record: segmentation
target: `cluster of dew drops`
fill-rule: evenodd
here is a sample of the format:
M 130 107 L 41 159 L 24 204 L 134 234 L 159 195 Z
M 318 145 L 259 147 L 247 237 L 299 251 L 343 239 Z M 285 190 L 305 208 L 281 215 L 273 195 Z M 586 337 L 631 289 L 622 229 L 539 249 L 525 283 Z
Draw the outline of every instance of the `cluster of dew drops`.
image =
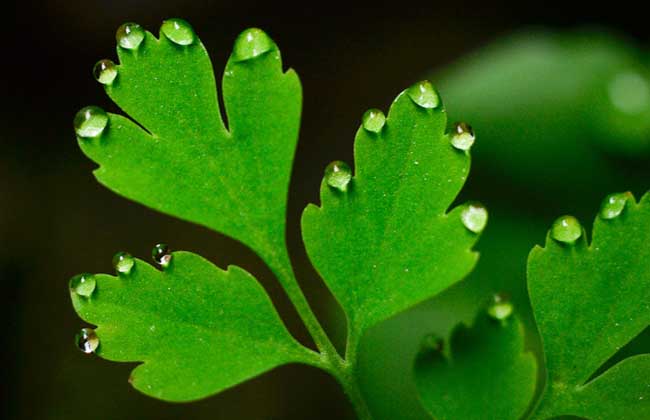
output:
M 97 282 L 94 275 L 88 273 L 84 273 L 75 276 L 70 279 L 69 284 L 70 291 L 78 296 L 82 299 L 91 299 L 97 288 Z M 75 336 L 75 342 L 78 348 L 83 352 L 87 354 L 94 353 L 97 349 L 99 345 L 99 339 L 94 329 L 85 327 L 81 329 Z M 112 259 L 112 264 L 116 272 L 120 278 L 126 278 L 132 273 L 135 266 L 136 260 L 131 254 L 124 252 L 117 252 Z M 155 263 L 164 269 L 170 266 L 173 256 L 168 245 L 160 243 L 155 245 L 152 250 L 152 258 Z

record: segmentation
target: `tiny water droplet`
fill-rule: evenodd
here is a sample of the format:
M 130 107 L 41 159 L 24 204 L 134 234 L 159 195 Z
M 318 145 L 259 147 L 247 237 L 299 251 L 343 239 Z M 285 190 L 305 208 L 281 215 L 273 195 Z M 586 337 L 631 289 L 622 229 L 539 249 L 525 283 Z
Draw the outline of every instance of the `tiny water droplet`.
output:
M 161 32 L 171 41 L 176 44 L 184 46 L 190 45 L 194 42 L 195 36 L 194 32 L 190 24 L 183 19 L 173 18 L 164 21 L 161 27 Z
M 471 148 L 474 143 L 475 139 L 475 135 L 473 129 L 467 124 L 463 122 L 458 123 L 454 124 L 453 132 L 451 138 L 451 143 L 453 147 L 459 150 L 467 151 Z
M 616 193 L 608 195 L 602 202 L 599 214 L 601 218 L 608 220 L 613 219 L 619 216 L 623 211 L 625 207 L 628 200 L 632 198 L 632 192 L 625 192 L 623 193 Z
M 96 80 L 102 84 L 107 85 L 111 85 L 117 76 L 118 72 L 117 67 L 114 62 L 108 59 L 102 59 L 96 63 L 93 69 L 93 75 Z
M 75 342 L 78 348 L 83 352 L 87 354 L 94 353 L 99 345 L 99 339 L 96 334 L 94 329 L 90 328 L 83 328 L 75 335 Z
M 168 245 L 161 243 L 155 245 L 152 251 L 152 257 L 155 263 L 159 264 L 162 268 L 168 267 L 172 259 L 172 255 Z
M 416 83 L 407 89 L 407 93 L 413 102 L 421 107 L 429 109 L 438 108 L 441 104 L 440 95 L 429 81 L 422 81 L 417 83 Z
M 380 133 L 385 124 L 386 118 L 382 111 L 377 109 L 370 109 L 363 114 L 362 120 L 363 128 L 368 131 L 375 133 Z
M 568 215 L 558 218 L 553 224 L 551 230 L 551 237 L 557 241 L 568 244 L 574 244 L 582 235 L 582 227 L 579 221 L 575 217 Z
M 477 234 L 483 232 L 488 220 L 488 213 L 486 208 L 481 203 L 475 202 L 469 202 L 461 212 L 461 220 L 464 226 L 470 231 Z
M 235 42 L 233 54 L 234 58 L 238 61 L 243 61 L 252 59 L 272 50 L 275 49 L 275 45 L 272 39 L 263 31 L 257 28 L 249 28 L 241 33 L 237 38 Z
M 135 263 L 135 259 L 128 253 L 124 252 L 119 252 L 114 255 L 112 260 L 113 266 L 116 272 L 123 274 L 129 274 L 131 271 Z
M 491 304 L 488 306 L 487 311 L 488 315 L 492 318 L 499 321 L 503 321 L 509 318 L 512 314 L 514 310 L 513 304 L 512 304 L 508 295 L 502 293 L 498 293 L 493 296 Z
M 116 40 L 120 47 L 131 50 L 134 50 L 138 48 L 144 39 L 145 35 L 145 31 L 139 24 L 130 22 L 122 24 L 117 30 L 116 33 Z
M 325 170 L 325 180 L 329 186 L 341 191 L 346 191 L 350 182 L 352 177 L 352 173 L 351 169 L 345 162 L 339 161 L 334 161 L 327 166 Z
M 69 284 L 69 288 L 78 295 L 84 297 L 90 297 L 95 290 L 96 286 L 96 281 L 93 275 L 88 273 L 84 273 L 75 276 L 70 279 Z
M 102 109 L 95 106 L 88 106 L 78 111 L 74 118 L 73 123 L 76 134 L 80 137 L 85 138 L 91 138 L 98 137 L 104 130 L 108 123 L 108 114 Z
M 444 340 L 436 334 L 432 333 L 426 335 L 422 340 L 420 344 L 420 352 L 442 352 L 444 348 Z

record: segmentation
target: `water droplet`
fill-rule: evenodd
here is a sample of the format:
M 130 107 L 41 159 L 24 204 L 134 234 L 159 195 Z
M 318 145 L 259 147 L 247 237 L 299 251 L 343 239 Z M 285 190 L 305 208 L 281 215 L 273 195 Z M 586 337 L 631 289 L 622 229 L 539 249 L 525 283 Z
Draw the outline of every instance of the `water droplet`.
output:
M 94 329 L 90 328 L 83 328 L 75 335 L 75 342 L 78 348 L 83 352 L 87 354 L 94 353 L 99 345 L 99 339 L 96 334 Z
M 622 193 L 616 193 L 608 195 L 602 202 L 599 214 L 600 214 L 600 217 L 607 220 L 616 218 L 622 213 L 626 205 L 627 201 L 633 197 L 631 192 L 626 192 Z
M 463 122 L 455 123 L 451 139 L 451 143 L 453 147 L 459 150 L 467 151 L 471 148 L 474 143 L 475 139 L 475 135 L 473 129 L 467 124 Z
M 441 337 L 436 334 L 427 334 L 422 340 L 420 344 L 420 352 L 442 352 L 444 348 L 444 341 Z
M 647 111 L 650 107 L 650 82 L 647 78 L 636 72 L 630 71 L 616 75 L 609 85 L 609 96 L 612 103 L 617 109 L 625 113 L 634 115 Z
M 116 272 L 123 274 L 129 274 L 131 271 L 135 263 L 135 259 L 128 253 L 124 252 L 119 252 L 114 255 L 112 260 L 113 266 Z
M 145 31 L 139 24 L 135 23 L 125 23 L 118 28 L 116 32 L 116 40 L 120 47 L 131 50 L 134 50 L 138 48 L 144 39 L 145 35 Z
M 161 32 L 171 41 L 176 44 L 184 46 L 192 44 L 194 42 L 195 36 L 193 29 L 189 23 L 182 19 L 175 18 L 173 19 L 165 20 L 161 27 Z
M 85 138 L 91 138 L 98 137 L 104 130 L 108 123 L 108 114 L 102 109 L 95 106 L 88 106 L 78 111 L 74 118 L 73 123 L 76 134 L 80 137 Z
M 332 187 L 341 191 L 346 191 L 350 182 L 352 177 L 352 173 L 351 169 L 345 162 L 339 161 L 334 161 L 327 166 L 325 170 L 325 179 L 328 185 Z
M 155 263 L 159 264 L 162 267 L 168 267 L 172 259 L 172 255 L 168 245 L 162 243 L 154 246 L 152 253 L 152 257 Z
M 90 297 L 95 290 L 96 286 L 96 281 L 93 275 L 88 273 L 84 273 L 75 276 L 71 278 L 69 282 L 69 286 L 70 290 L 74 292 L 78 295 L 84 297 Z
M 481 233 L 484 229 L 488 220 L 488 213 L 486 208 L 482 204 L 475 202 L 469 202 L 461 212 L 461 220 L 464 226 L 473 233 Z
M 114 62 L 108 59 L 103 59 L 96 63 L 93 69 L 93 75 L 96 80 L 102 84 L 107 85 L 111 85 L 117 76 L 118 72 L 117 67 Z
M 362 120 L 363 128 L 368 131 L 375 133 L 379 133 L 382 129 L 385 124 L 386 118 L 382 111 L 377 109 L 370 109 L 363 114 Z
M 234 58 L 238 61 L 243 61 L 252 59 L 272 50 L 276 48 L 272 39 L 262 30 L 255 28 L 251 28 L 242 32 L 237 38 L 235 42 L 233 54 Z
M 582 227 L 579 221 L 574 217 L 569 215 L 567 216 L 563 216 L 557 219 L 553 224 L 551 230 L 551 236 L 554 240 L 568 244 L 574 244 L 582 235 Z
M 441 103 L 440 97 L 437 91 L 429 81 L 422 81 L 413 85 L 407 89 L 407 93 L 414 103 L 424 108 L 431 109 L 439 107 Z
M 498 293 L 493 296 L 492 303 L 488 306 L 487 311 L 488 315 L 492 318 L 499 321 L 503 321 L 509 318 L 512 314 L 514 310 L 513 304 L 512 304 L 508 295 L 502 293 Z

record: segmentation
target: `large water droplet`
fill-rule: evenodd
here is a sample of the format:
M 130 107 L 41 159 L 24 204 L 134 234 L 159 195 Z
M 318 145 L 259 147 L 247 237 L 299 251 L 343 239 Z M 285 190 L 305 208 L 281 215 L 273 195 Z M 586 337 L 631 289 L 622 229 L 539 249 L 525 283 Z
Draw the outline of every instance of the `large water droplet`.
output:
M 444 348 L 444 340 L 436 334 L 432 333 L 424 336 L 420 344 L 420 352 L 442 352 Z
M 558 218 L 553 224 L 551 230 L 551 236 L 554 240 L 568 244 L 574 244 L 582 235 L 582 227 L 579 221 L 573 216 L 568 215 Z
M 382 111 L 377 109 L 370 109 L 363 114 L 362 120 L 363 128 L 368 131 L 375 133 L 379 133 L 385 125 L 386 118 Z
M 108 123 L 108 114 L 102 109 L 95 106 L 88 106 L 78 111 L 74 118 L 73 123 L 76 134 L 80 137 L 85 138 L 91 138 L 98 137 L 104 130 Z
M 134 50 L 138 48 L 144 39 L 145 35 L 144 29 L 138 24 L 129 22 L 123 24 L 117 29 L 116 34 L 116 40 L 120 47 L 131 50 Z
M 490 317 L 496 320 L 503 321 L 509 318 L 512 314 L 514 310 L 513 304 L 512 304 L 508 295 L 502 293 L 498 293 L 493 296 L 491 304 L 487 307 L 487 312 Z
M 625 192 L 623 193 L 616 193 L 608 195 L 602 202 L 599 214 L 600 214 L 600 217 L 607 220 L 616 218 L 622 213 L 629 199 L 633 197 L 631 192 Z
M 467 124 L 463 122 L 459 122 L 454 125 L 453 132 L 451 138 L 451 143 L 454 148 L 461 150 L 466 151 L 470 149 L 474 143 L 475 137 L 473 129 Z
M 440 97 L 437 91 L 429 81 L 422 81 L 413 85 L 406 90 L 408 95 L 414 103 L 424 108 L 431 109 L 439 107 L 441 103 Z
M 90 297 L 95 290 L 96 286 L 96 281 L 93 275 L 88 273 L 84 273 L 75 276 L 71 278 L 69 282 L 69 286 L 70 290 L 80 296 L 85 297 Z
M 351 169 L 345 162 L 339 161 L 334 161 L 327 166 L 325 170 L 325 180 L 329 186 L 341 191 L 346 191 L 350 182 L 352 177 L 352 173 Z
M 162 243 L 156 244 L 152 250 L 152 257 L 155 263 L 159 264 L 162 268 L 168 267 L 172 259 L 172 255 L 170 249 L 167 244 Z
M 99 345 L 99 339 L 96 334 L 94 329 L 90 328 L 83 328 L 75 335 L 75 342 L 78 348 L 84 353 L 89 354 L 95 352 Z
M 114 62 L 108 59 L 103 59 L 96 63 L 93 69 L 93 75 L 96 80 L 102 84 L 107 85 L 111 85 L 117 76 L 118 72 L 117 67 Z
M 119 252 L 114 255 L 112 260 L 113 266 L 116 272 L 123 274 L 129 274 L 131 271 L 135 263 L 135 259 L 128 253 L 124 252 Z
M 242 32 L 237 38 L 235 42 L 233 54 L 234 58 L 238 61 L 242 61 L 252 59 L 270 51 L 275 48 L 275 45 L 271 38 L 262 30 L 255 28 L 251 28 Z
M 173 18 L 174 19 L 165 20 L 161 27 L 161 32 L 171 41 L 176 44 L 185 46 L 193 43 L 195 38 L 194 32 L 190 24 L 183 19 Z
M 481 203 L 475 202 L 470 202 L 465 206 L 461 212 L 461 220 L 464 226 L 473 233 L 481 233 L 484 229 L 488 220 L 488 213 L 486 208 Z

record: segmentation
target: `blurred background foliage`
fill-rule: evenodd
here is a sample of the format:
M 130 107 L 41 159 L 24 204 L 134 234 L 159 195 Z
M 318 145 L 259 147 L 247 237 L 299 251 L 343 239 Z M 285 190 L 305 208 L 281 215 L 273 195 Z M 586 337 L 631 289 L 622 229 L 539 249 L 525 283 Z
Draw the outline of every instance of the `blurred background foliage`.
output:
M 105 362 L 75 351 L 72 336 L 83 325 L 72 310 L 67 293 L 67 278 L 81 271 L 111 272 L 111 256 L 120 249 L 145 258 L 154 243 L 165 241 L 175 248 L 197 252 L 221 266 L 237 264 L 253 272 L 270 293 L 289 328 L 302 341 L 310 343 L 301 324 L 267 268 L 247 248 L 224 237 L 149 210 L 114 195 L 92 179 L 93 165 L 78 150 L 70 124 L 76 110 L 91 103 L 118 112 L 91 76 L 92 65 L 101 58 L 114 58 L 114 30 L 125 21 L 137 21 L 155 34 L 163 18 L 182 17 L 191 22 L 208 49 L 219 76 L 237 33 L 250 26 L 263 27 L 279 44 L 286 64 L 298 70 L 304 89 L 303 121 L 290 193 L 288 235 L 296 272 L 320 317 L 340 345 L 343 339 L 342 315 L 308 261 L 300 240 L 299 216 L 307 202 L 317 202 L 322 169 L 335 158 L 352 162 L 352 140 L 364 110 L 375 106 L 386 110 L 395 95 L 413 82 L 427 76 L 441 91 L 451 121 L 465 120 L 476 129 L 472 174 L 459 202 L 470 198 L 482 201 L 490 210 L 490 222 L 479 244 L 482 259 L 472 276 L 443 294 L 373 329 L 364 339 L 360 369 L 364 389 L 382 419 L 426 419 L 418 405 L 409 369 L 424 333 L 445 334 L 456 322 L 471 322 L 477 310 L 496 291 L 508 292 L 528 330 L 527 344 L 534 352 L 539 349 L 525 290 L 525 260 L 533 244 L 541 243 L 554 217 L 571 212 L 589 227 L 603 197 L 609 192 L 631 190 L 638 196 L 650 188 L 650 95 L 648 39 L 650 31 L 642 14 L 623 2 L 617 8 L 574 5 L 469 2 L 461 4 L 440 2 L 354 5 L 345 3 L 286 5 L 272 3 L 153 0 L 103 2 L 90 0 L 82 2 L 22 1 L 6 6 L 3 65 L 3 102 L 0 162 L 0 270 L 5 328 L 3 344 L 3 410 L 6 417 L 55 419 L 94 418 L 329 419 L 350 417 L 351 411 L 337 385 L 324 373 L 302 366 L 286 366 L 205 401 L 184 405 L 162 403 L 134 392 L 126 382 L 131 365 Z M 618 355 L 650 351 L 648 331 Z

